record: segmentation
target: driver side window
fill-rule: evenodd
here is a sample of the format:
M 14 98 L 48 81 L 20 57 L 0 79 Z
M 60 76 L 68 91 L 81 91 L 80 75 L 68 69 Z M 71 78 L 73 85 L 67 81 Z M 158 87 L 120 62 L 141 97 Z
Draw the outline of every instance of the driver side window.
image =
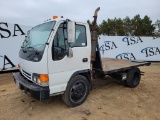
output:
M 66 29 L 64 29 L 64 25 L 66 25 L 66 24 L 61 23 L 57 31 L 55 36 L 54 37 L 52 48 L 52 59 L 55 60 L 60 60 L 66 55 L 66 51 L 65 38 L 64 34 L 66 31 Z

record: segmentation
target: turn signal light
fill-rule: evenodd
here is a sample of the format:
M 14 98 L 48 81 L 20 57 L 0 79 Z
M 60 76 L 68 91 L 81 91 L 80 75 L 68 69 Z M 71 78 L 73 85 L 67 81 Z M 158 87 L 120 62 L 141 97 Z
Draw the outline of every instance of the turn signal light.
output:
M 49 78 L 48 74 L 41 74 L 39 78 L 40 82 L 48 82 L 49 80 Z

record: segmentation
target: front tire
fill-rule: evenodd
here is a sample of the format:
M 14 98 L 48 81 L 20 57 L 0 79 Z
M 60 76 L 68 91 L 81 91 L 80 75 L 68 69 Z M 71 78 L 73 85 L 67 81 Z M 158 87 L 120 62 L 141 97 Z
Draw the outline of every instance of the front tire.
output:
M 70 79 L 70 81 L 68 83 L 66 90 L 62 96 L 63 100 L 67 105 L 71 107 L 75 107 L 82 104 L 86 99 L 89 93 L 90 89 L 88 88 L 90 88 L 89 81 L 86 79 L 87 78 L 81 75 L 78 75 Z

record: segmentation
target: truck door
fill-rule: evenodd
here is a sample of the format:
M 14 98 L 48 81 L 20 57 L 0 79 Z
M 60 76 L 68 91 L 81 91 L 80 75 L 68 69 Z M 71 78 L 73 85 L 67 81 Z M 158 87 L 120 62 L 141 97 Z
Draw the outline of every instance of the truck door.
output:
M 86 70 L 90 69 L 90 56 L 91 52 L 90 43 L 87 42 L 87 32 L 86 32 L 88 28 L 85 27 L 88 27 L 82 24 L 76 24 L 75 31 L 76 29 L 76 38 L 75 43 L 70 44 L 70 46 L 67 42 L 66 29 L 66 24 L 64 23 L 60 23 L 55 34 L 54 35 L 52 42 L 53 43 L 49 45 L 48 54 L 48 61 L 49 79 L 50 94 L 60 92 L 65 90 L 67 85 L 67 83 L 74 72 L 81 70 Z M 72 48 L 73 53 L 73 57 L 69 58 L 66 53 L 69 46 Z M 85 58 L 85 62 L 84 60 Z

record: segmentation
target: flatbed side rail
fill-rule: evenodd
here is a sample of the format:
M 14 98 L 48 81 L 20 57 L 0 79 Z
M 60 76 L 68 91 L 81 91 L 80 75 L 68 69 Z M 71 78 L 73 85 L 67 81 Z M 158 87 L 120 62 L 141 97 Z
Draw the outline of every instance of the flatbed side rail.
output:
M 105 71 L 101 71 L 105 74 L 109 74 L 117 72 L 122 72 L 130 69 L 134 67 L 147 66 L 148 66 L 152 63 L 148 62 L 141 62 L 143 61 L 140 62 L 136 61 L 132 61 L 133 63 L 137 63 L 139 64 L 132 65 L 128 67 L 120 68 L 112 70 Z

